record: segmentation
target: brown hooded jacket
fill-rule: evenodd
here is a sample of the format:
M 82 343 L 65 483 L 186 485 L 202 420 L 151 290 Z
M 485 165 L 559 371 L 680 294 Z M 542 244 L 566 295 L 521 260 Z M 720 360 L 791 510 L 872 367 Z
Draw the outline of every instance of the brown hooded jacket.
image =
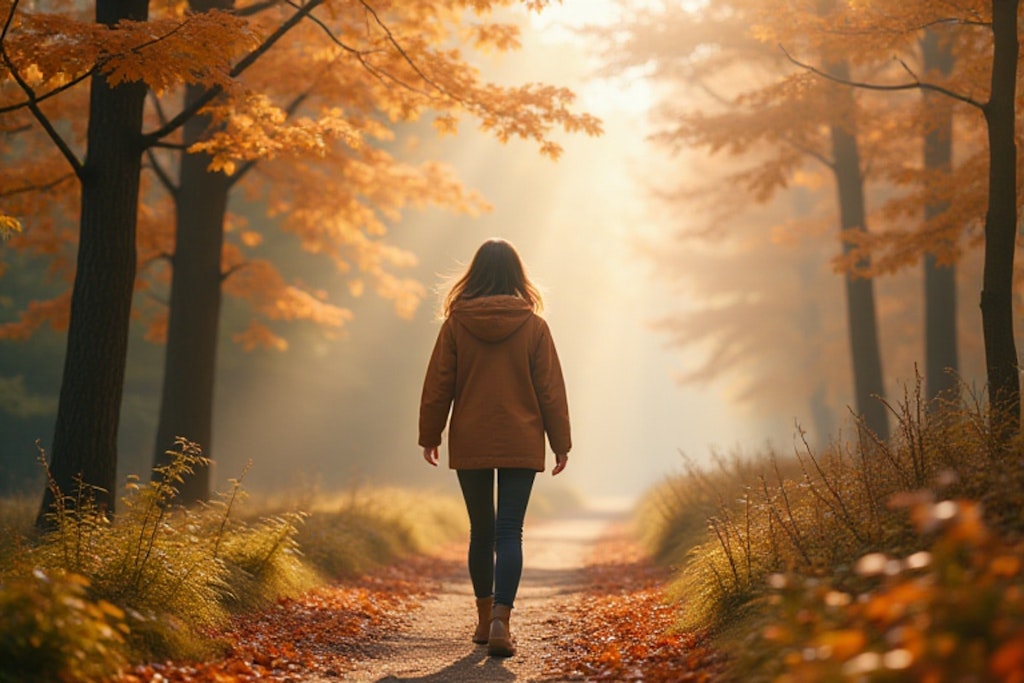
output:
M 419 444 L 426 448 L 438 446 L 451 409 L 448 444 L 451 469 L 513 468 L 545 470 L 545 431 L 554 453 L 567 454 L 572 446 L 565 388 L 558 357 L 546 322 L 532 311 L 530 303 L 516 296 L 499 295 L 456 301 L 441 328 L 427 370 L 421 401 L 419 423 Z

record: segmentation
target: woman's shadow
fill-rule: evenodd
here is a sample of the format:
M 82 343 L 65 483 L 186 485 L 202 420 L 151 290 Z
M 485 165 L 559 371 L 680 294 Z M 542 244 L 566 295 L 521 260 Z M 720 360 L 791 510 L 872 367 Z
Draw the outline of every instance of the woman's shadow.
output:
M 516 680 L 516 674 L 505 668 L 503 659 L 488 656 L 485 648 L 475 648 L 472 652 L 440 670 L 434 673 L 423 676 L 417 676 L 409 678 L 390 676 L 378 679 L 377 683 L 494 683 Z

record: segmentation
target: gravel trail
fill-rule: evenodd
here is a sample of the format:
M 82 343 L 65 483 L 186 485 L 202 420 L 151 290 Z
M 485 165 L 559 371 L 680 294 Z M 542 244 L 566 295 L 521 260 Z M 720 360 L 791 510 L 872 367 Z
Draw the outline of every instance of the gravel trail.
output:
M 402 621 L 400 628 L 380 641 L 367 644 L 364 658 L 341 676 L 341 680 L 362 683 L 408 682 L 425 683 L 482 683 L 516 681 L 555 681 L 562 680 L 546 666 L 559 642 L 554 616 L 584 588 L 586 581 L 582 569 L 596 542 L 611 523 L 623 520 L 624 512 L 614 505 L 603 505 L 567 516 L 540 522 L 528 520 L 524 532 L 524 572 L 511 623 L 518 646 L 517 655 L 507 659 L 487 657 L 485 646 L 474 645 L 470 639 L 476 620 L 474 599 L 464 560 L 465 546 L 453 544 L 438 555 L 437 561 L 444 566 L 435 587 L 422 601 L 421 607 L 410 612 Z M 339 678 L 321 678 L 309 683 L 337 682 Z

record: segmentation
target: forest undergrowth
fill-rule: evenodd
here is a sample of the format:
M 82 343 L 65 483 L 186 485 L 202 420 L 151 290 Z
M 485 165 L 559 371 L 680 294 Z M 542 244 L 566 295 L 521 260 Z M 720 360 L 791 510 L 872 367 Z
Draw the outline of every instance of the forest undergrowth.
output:
M 677 630 L 708 635 L 730 660 L 724 678 L 745 681 L 1024 681 L 1024 441 L 1000 447 L 981 402 L 924 402 L 919 382 L 890 410 L 898 429 L 886 443 L 856 423 L 850 439 L 840 436 L 818 453 L 800 433 L 794 455 L 719 456 L 705 468 L 687 460 L 683 472 L 662 482 L 645 496 L 636 521 L 648 553 L 672 572 L 671 591 Z
M 118 514 L 112 518 L 93 504 L 90 489 L 81 485 L 73 492 L 54 491 L 56 503 L 48 518 L 50 530 L 38 535 L 32 528 L 35 500 L 7 501 L 0 508 L 0 539 L 6 550 L 0 561 L 0 681 L 95 681 L 132 671 L 157 671 L 147 662 L 218 660 L 237 669 L 229 673 L 203 664 L 173 669 L 180 675 L 225 674 L 242 681 L 245 667 L 257 681 L 276 666 L 301 666 L 311 655 L 294 649 L 299 634 L 288 634 L 273 620 L 247 638 L 239 616 L 273 613 L 282 600 L 302 600 L 299 610 L 323 611 L 323 638 L 358 640 L 359 630 L 388 612 L 388 604 L 409 592 L 392 585 L 369 586 L 354 579 L 372 569 L 420 552 L 466 531 L 462 503 L 446 495 L 368 486 L 333 495 L 307 493 L 249 502 L 241 480 L 232 480 L 230 490 L 203 507 L 186 509 L 174 505 L 177 486 L 203 458 L 197 445 L 183 440 L 177 443 L 171 463 L 157 470 L 152 482 L 130 478 Z M 353 579 L 346 590 L 319 593 L 317 589 L 336 579 Z M 265 640 L 277 629 L 280 639 Z

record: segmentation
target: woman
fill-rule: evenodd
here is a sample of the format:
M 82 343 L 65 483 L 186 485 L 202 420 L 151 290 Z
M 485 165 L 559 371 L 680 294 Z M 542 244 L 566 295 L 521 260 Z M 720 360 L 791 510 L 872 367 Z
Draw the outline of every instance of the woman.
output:
M 420 407 L 419 440 L 425 460 L 435 467 L 438 462 L 438 448 L 451 409 L 448 439 L 449 466 L 456 471 L 471 523 L 468 564 L 477 604 L 478 622 L 472 642 L 487 645 L 490 656 L 512 656 L 516 650 L 508 624 L 522 572 L 522 527 L 535 475 L 545 469 L 545 432 L 555 456 L 554 476 L 564 470 L 571 445 L 570 428 L 564 383 L 557 354 L 546 322 L 536 314 L 542 307 L 541 295 L 527 277 L 518 254 L 509 242 L 492 238 L 478 249 L 467 272 L 453 285 L 444 302 L 444 320 L 427 368 Z M 497 508 L 494 502 L 495 472 L 497 476 Z

